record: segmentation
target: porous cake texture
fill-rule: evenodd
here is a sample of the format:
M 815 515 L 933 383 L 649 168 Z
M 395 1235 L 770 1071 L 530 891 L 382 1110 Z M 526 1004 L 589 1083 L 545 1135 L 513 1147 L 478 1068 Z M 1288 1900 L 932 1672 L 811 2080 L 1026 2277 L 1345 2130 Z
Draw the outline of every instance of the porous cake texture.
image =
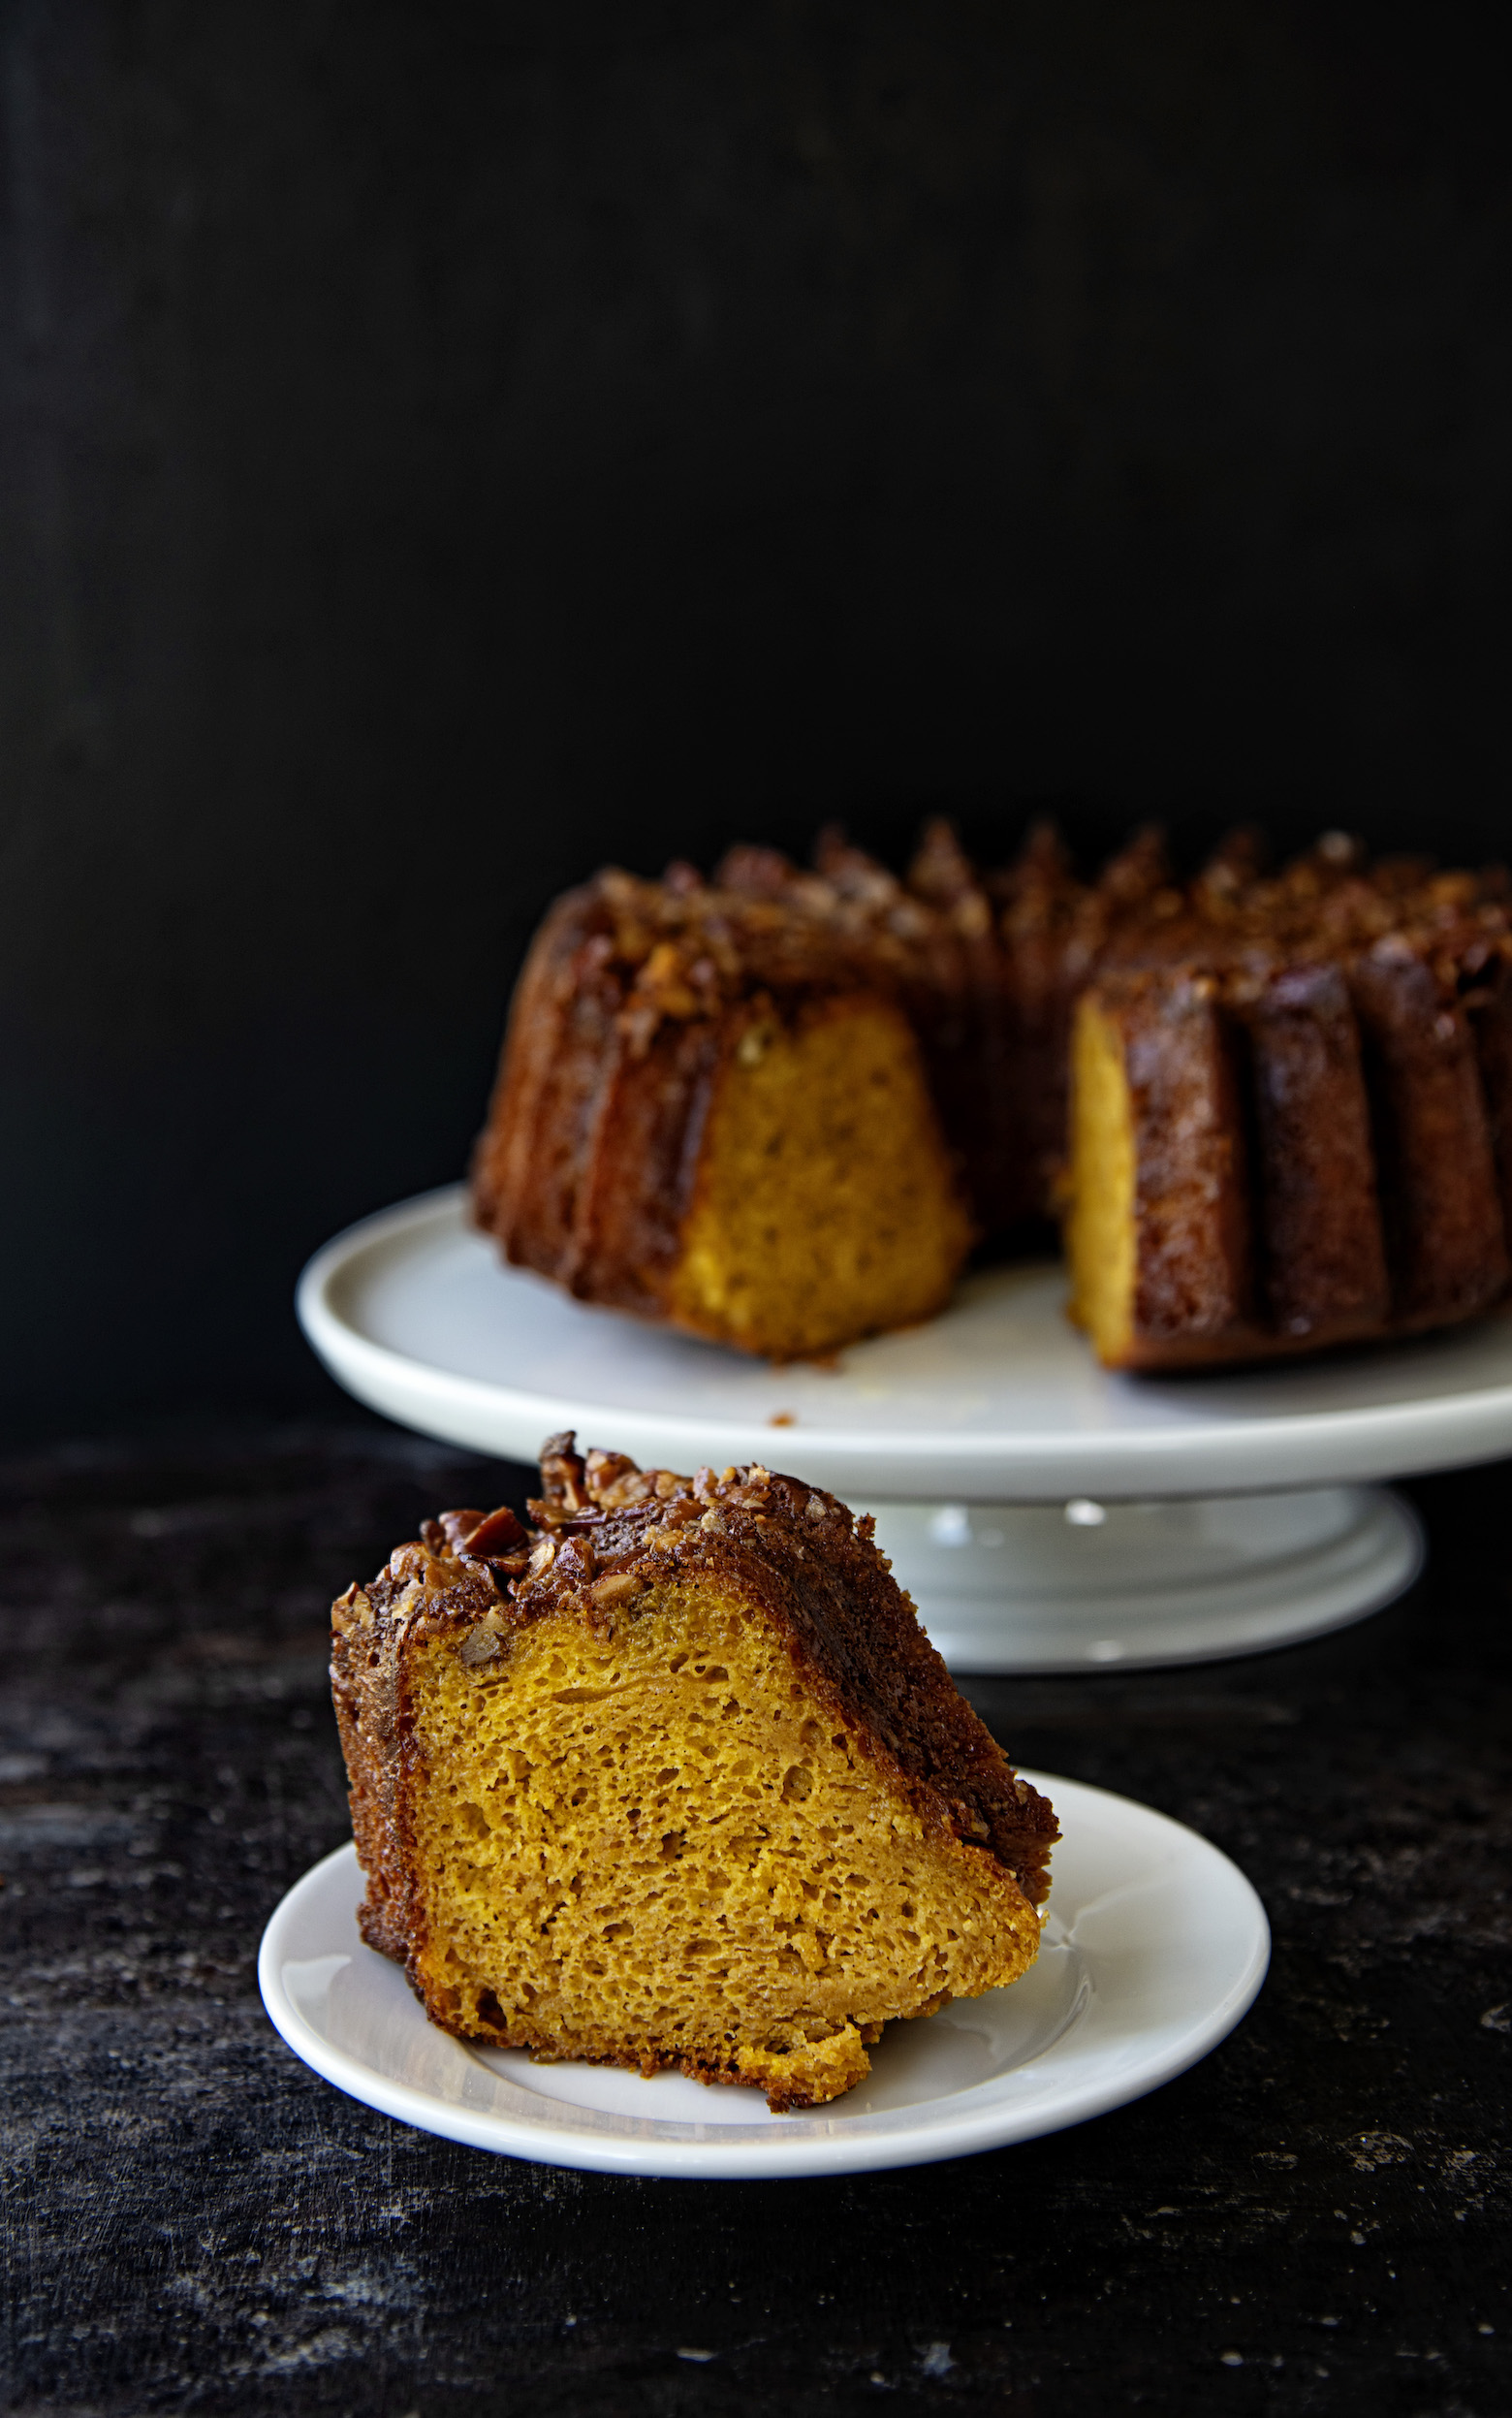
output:
M 862 1520 L 826 1492 L 756 1466 L 681 1477 L 602 1451 L 580 1456 L 569 1434 L 548 1442 L 529 1529 L 508 1511 L 451 1511 L 334 1605 L 332 1681 L 367 1892 L 361 1926 L 370 1945 L 402 1962 L 431 2020 L 462 2039 L 763 2088 L 774 2112 L 821 2104 L 859 2082 L 883 2025 L 1015 1981 L 1036 1957 L 1055 1819 L 962 1701 Z
M 1234 834 L 1192 882 L 1175 881 L 1157 832 L 1144 831 L 1090 884 L 1078 878 L 1051 827 L 1036 827 L 1013 866 L 983 875 L 936 822 L 902 881 L 833 832 L 822 836 L 811 874 L 766 847 L 735 848 L 709 882 L 683 865 L 656 884 L 612 870 L 557 904 L 536 940 L 518 989 L 492 1110 L 474 1163 L 474 1213 L 509 1256 L 579 1293 L 779 1359 L 824 1352 L 941 1309 L 974 1238 L 1001 1249 L 1043 1242 L 1060 1222 L 1071 1265 L 1071 1310 L 1108 1366 L 1156 1369 L 1262 1358 L 1452 1323 L 1496 1302 L 1512 1278 L 1512 912 L 1505 872 L 1441 874 L 1415 858 L 1370 865 L 1339 834 L 1272 875 L 1254 834 Z

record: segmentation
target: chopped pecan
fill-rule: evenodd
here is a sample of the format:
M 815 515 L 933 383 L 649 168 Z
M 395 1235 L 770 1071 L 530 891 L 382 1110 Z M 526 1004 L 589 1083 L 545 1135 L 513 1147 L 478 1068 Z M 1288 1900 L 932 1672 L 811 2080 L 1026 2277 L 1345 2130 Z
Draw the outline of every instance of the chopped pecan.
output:
M 585 1456 L 585 1474 L 588 1491 L 598 1501 L 620 1478 L 637 1473 L 637 1465 L 629 1455 L 593 1448 Z
M 599 1498 L 602 1507 L 607 1511 L 626 1509 L 652 1499 L 654 1494 L 653 1483 L 650 1478 L 639 1472 L 634 1472 L 621 1478 L 603 1490 Z
M 597 1580 L 592 1589 L 594 1602 L 603 1607 L 610 1607 L 624 1602 L 641 1592 L 645 1582 L 637 1574 L 624 1573 L 608 1575 Z
M 439 1525 L 447 1542 L 454 1551 L 461 1548 L 465 1540 L 487 1515 L 479 1509 L 457 1509 L 444 1511 L 439 1516 Z
M 630 1456 L 594 1449 L 588 1453 L 586 1463 L 586 1481 L 593 1500 L 604 1511 L 620 1510 L 650 1499 L 655 1489 L 655 1473 L 643 1473 Z
M 513 1510 L 507 1506 L 501 1506 L 478 1522 L 460 1543 L 466 1553 L 473 1557 L 488 1559 L 522 1548 L 527 1543 L 524 1529 Z
M 528 1569 L 530 1556 L 528 1548 L 522 1544 L 518 1551 L 502 1555 L 490 1554 L 486 1556 L 462 1555 L 463 1561 L 476 1561 L 480 1567 L 493 1575 L 495 1578 L 521 1575 Z
M 583 1459 L 576 1450 L 576 1433 L 569 1430 L 548 1438 L 541 1448 L 540 1465 L 543 1487 L 548 1501 L 566 1510 L 569 1514 L 583 1511 L 588 1504 Z
M 526 1508 L 534 1527 L 550 1530 L 568 1526 L 576 1515 L 564 1503 L 532 1498 L 527 1500 Z

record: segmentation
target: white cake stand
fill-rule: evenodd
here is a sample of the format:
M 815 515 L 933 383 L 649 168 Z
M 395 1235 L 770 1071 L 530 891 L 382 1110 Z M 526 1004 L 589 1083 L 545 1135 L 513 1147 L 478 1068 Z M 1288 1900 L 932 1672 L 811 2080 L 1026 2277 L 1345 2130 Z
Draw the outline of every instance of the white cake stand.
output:
M 1421 1568 L 1422 1539 L 1411 1511 L 1373 1480 L 1512 1453 L 1512 1319 L 1500 1316 L 1411 1344 L 1253 1371 L 1157 1381 L 1103 1373 L 1062 1315 L 1063 1272 L 1044 1262 L 972 1276 L 940 1320 L 848 1349 L 835 1369 L 772 1365 L 574 1301 L 551 1285 L 502 1265 L 492 1244 L 468 1229 L 460 1187 L 386 1210 L 338 1236 L 312 1259 L 299 1286 L 299 1315 L 313 1348 L 350 1393 L 405 1425 L 449 1442 L 525 1462 L 560 1427 L 646 1463 L 686 1469 L 760 1459 L 876 1512 L 879 1538 L 947 1660 L 966 1671 L 1049 1670 L 1210 1659 L 1297 1640 L 1347 1624 L 1399 1595 Z

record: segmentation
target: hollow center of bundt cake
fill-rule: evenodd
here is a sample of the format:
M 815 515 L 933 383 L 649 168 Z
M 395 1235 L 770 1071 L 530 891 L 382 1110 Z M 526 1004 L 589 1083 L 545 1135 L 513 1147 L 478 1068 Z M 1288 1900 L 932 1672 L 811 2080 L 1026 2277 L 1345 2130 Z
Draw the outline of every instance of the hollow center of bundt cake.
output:
M 710 1102 L 698 1176 L 667 1309 L 678 1322 L 774 1359 L 827 1349 L 866 1332 L 922 1320 L 942 1308 L 970 1241 L 968 1220 L 956 1190 L 914 1034 L 902 1014 L 883 999 L 863 995 L 827 1001 L 787 1023 L 772 1013 L 750 1024 L 726 1058 Z
M 1070 1316 L 1088 1335 L 1103 1361 L 1117 1364 L 1125 1357 L 1131 1341 L 1136 1272 L 1136 1162 L 1134 1122 L 1121 1036 L 1116 1024 L 1089 999 L 1081 1001 L 1074 1024 L 1071 1076 L 1071 1195 L 1065 1235 L 1071 1281 Z
M 606 1633 L 555 1615 L 522 1629 L 492 1663 L 465 1659 L 453 1637 L 426 1644 L 413 1662 L 417 1738 L 424 1760 L 412 1819 L 423 1895 L 419 1974 L 433 2013 L 458 2033 L 554 2053 L 762 2084 L 777 2105 L 812 2104 L 848 2087 L 867 2069 L 864 2044 L 882 2022 L 1016 1979 L 1037 1953 L 1039 1920 L 992 1855 L 932 1830 L 803 1683 L 784 1641 L 751 1604 L 702 1577 L 678 1580 L 668 1574 Z

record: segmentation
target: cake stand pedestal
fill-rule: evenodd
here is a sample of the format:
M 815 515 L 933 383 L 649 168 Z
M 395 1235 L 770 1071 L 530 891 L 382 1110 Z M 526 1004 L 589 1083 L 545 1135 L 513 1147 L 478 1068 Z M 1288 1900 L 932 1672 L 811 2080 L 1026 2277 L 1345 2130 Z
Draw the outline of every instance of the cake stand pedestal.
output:
M 1275 1494 L 1106 1504 L 1076 1497 L 1063 1506 L 876 1503 L 877 1535 L 898 1579 L 925 1612 L 929 1634 L 954 1670 L 979 1673 L 1162 1664 L 1225 1657 L 1318 1635 L 1362 1617 L 1399 1595 L 1416 1575 L 1424 1560 L 1421 1531 L 1411 1509 L 1384 1487 L 1337 1486 Z
M 316 1352 L 352 1394 L 404 1425 L 455 1444 L 526 1462 L 554 1429 L 679 1470 L 758 1460 L 795 1474 L 875 1514 L 881 1543 L 952 1667 L 967 1671 L 1051 1670 L 1200 1660 L 1295 1641 L 1358 1619 L 1402 1592 L 1422 1564 L 1415 1518 L 1378 1480 L 1512 1454 L 1512 1319 L 1500 1316 L 1397 1347 L 1236 1372 L 1141 1380 L 1102 1372 L 1063 1317 L 1063 1272 L 1050 1263 L 996 1269 L 969 1278 L 940 1320 L 849 1349 L 834 1369 L 771 1365 L 574 1301 L 550 1284 L 501 1265 L 492 1244 L 468 1229 L 459 1187 L 390 1209 L 340 1235 L 313 1258 L 299 1283 L 299 1315 Z

